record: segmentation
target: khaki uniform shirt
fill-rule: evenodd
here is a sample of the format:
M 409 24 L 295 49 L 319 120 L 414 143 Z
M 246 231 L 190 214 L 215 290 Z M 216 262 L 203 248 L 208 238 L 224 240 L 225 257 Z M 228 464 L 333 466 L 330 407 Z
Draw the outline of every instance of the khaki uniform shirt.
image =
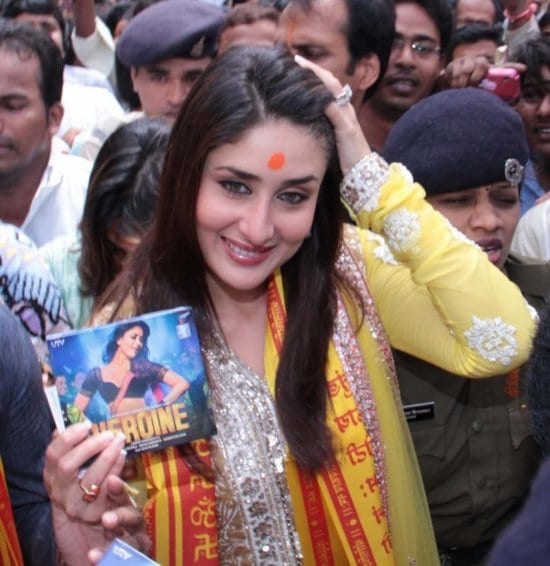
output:
M 524 371 L 514 371 L 499 377 L 479 379 L 464 379 L 404 353 L 394 351 L 403 404 L 415 446 L 427 494 L 437 541 L 440 548 L 469 547 L 492 540 L 511 518 L 523 501 L 539 462 L 539 452 L 531 435 L 524 386 Z M 525 292 L 522 282 L 531 283 L 529 291 L 537 296 L 528 296 L 529 301 L 539 306 L 544 303 L 545 289 L 550 290 L 550 278 L 548 285 L 544 285 L 539 272 L 531 274 L 528 267 L 512 258 L 507 267 L 508 276 Z M 537 292 L 537 281 L 542 292 Z M 545 265 L 545 270 L 550 273 L 550 268 Z

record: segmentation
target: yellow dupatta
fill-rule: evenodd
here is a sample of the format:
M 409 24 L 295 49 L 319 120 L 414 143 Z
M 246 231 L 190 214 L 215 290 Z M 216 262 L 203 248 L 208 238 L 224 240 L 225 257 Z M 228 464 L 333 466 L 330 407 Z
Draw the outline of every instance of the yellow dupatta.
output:
M 387 519 L 382 501 L 382 491 L 377 476 L 369 438 L 346 380 L 345 373 L 333 345 L 329 348 L 327 375 L 331 400 L 327 409 L 327 422 L 334 438 L 338 438 L 339 451 L 344 457 L 337 456 L 337 464 L 312 476 L 303 473 L 292 458 L 287 459 L 287 473 L 305 564 L 365 564 L 388 565 L 394 564 Z M 266 335 L 266 360 L 277 361 L 266 366 L 266 377 L 273 395 L 275 384 L 275 373 L 284 336 L 285 320 L 281 275 L 278 271 L 268 290 L 268 331 Z
M 346 295 L 340 297 L 340 309 L 356 318 L 348 321 L 353 328 L 360 326 L 353 335 L 337 325 L 334 338 L 343 344 L 331 344 L 328 355 L 327 381 L 332 407 L 326 418 L 336 440 L 338 464 L 350 497 L 347 501 L 332 489 L 326 472 L 317 478 L 320 487 L 322 506 L 326 509 L 327 523 L 332 556 L 308 523 L 305 498 L 311 503 L 315 498 L 306 488 L 292 459 L 287 464 L 289 483 L 306 564 L 347 564 L 386 564 L 439 566 L 439 561 L 425 494 L 410 434 L 401 409 L 401 402 L 392 370 L 391 352 L 370 296 L 361 265 L 359 243 L 349 236 L 343 248 L 339 269 L 358 285 L 368 311 L 361 315 L 356 304 Z M 358 423 L 355 401 L 349 394 L 349 385 L 342 370 L 342 355 L 353 346 L 355 341 L 367 372 L 360 379 L 368 381 L 372 397 L 369 401 L 376 415 L 372 431 L 365 430 L 364 423 Z M 268 330 L 266 337 L 266 370 L 272 392 L 280 348 L 276 344 L 282 340 L 282 334 Z M 357 553 L 365 549 L 360 536 L 346 528 L 350 524 L 357 527 L 357 516 L 367 537 L 374 540 L 369 548 L 378 550 L 373 559 L 365 561 Z M 377 440 L 381 443 L 383 462 L 375 461 L 370 454 Z M 279 306 L 269 328 L 280 328 L 284 313 Z M 281 275 L 277 273 L 274 286 L 280 301 L 283 296 Z M 356 505 L 356 517 L 348 515 L 348 505 Z M 337 425 L 349 422 L 350 427 L 343 430 Z M 391 545 L 391 553 L 387 552 L 387 534 Z M 379 528 L 371 531 L 373 518 Z M 372 472 L 373 465 L 383 469 Z

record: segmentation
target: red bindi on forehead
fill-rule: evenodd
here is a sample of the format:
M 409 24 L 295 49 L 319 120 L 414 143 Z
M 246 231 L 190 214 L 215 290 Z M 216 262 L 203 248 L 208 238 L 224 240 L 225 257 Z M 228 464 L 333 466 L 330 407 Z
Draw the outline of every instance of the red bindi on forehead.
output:
M 271 155 L 269 159 L 267 164 L 270 169 L 277 170 L 281 169 L 285 165 L 286 159 L 284 153 L 278 152 Z

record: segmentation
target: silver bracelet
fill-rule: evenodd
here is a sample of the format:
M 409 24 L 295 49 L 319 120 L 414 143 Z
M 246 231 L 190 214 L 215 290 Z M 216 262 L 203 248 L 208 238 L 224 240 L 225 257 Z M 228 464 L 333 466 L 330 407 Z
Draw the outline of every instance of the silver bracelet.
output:
M 340 186 L 340 194 L 353 211 L 357 214 L 362 210 L 371 211 L 377 207 L 381 187 L 387 180 L 389 175 L 388 170 L 388 163 L 378 154 L 373 152 L 366 155 L 358 162 L 353 167 L 344 177 Z

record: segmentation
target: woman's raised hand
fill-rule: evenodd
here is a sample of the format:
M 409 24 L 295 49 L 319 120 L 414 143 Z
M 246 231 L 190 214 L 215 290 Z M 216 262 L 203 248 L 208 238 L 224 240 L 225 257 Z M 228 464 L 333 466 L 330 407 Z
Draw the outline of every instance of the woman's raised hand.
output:
M 312 70 L 334 96 L 334 102 L 328 105 L 326 109 L 326 114 L 334 127 L 339 158 L 341 168 L 344 175 L 350 171 L 363 157 L 372 152 L 361 128 L 354 109 L 349 101 L 351 97 L 351 90 L 348 85 L 343 86 L 337 78 L 329 71 L 297 54 L 295 58 L 296 63 L 302 67 Z

